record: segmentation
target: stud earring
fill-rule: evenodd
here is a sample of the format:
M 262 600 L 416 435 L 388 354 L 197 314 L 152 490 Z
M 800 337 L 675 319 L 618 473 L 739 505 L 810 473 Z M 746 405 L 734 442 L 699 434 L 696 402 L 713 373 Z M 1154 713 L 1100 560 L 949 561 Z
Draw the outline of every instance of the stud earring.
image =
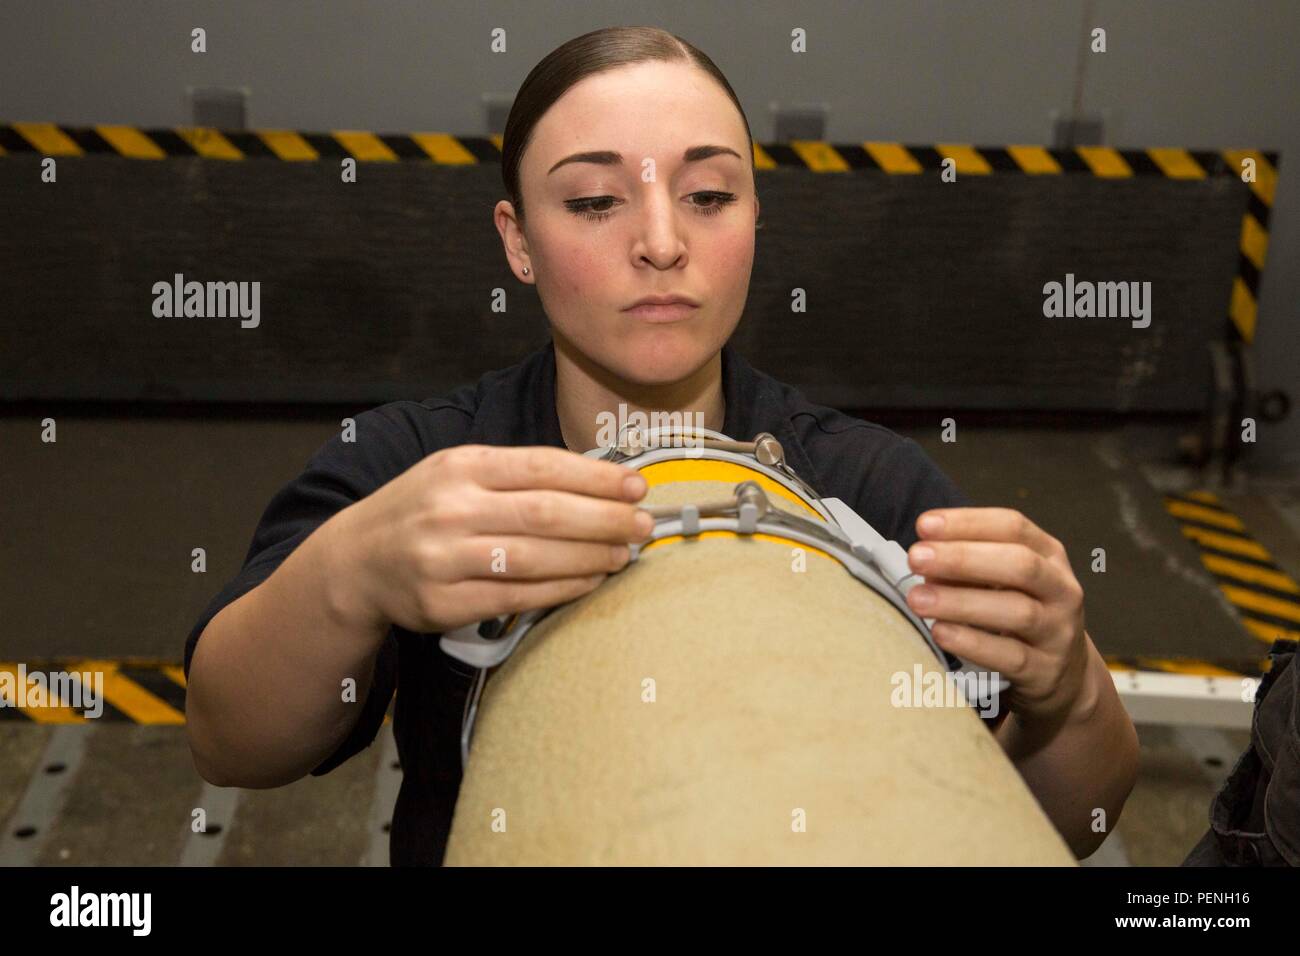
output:
M 530 269 L 528 267 L 524 267 L 522 271 L 524 275 L 528 275 L 530 273 Z

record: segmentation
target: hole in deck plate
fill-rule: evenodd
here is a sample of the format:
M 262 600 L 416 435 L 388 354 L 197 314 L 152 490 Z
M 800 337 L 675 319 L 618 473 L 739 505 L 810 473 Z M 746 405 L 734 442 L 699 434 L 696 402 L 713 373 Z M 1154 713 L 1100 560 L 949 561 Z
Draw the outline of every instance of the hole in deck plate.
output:
M 381 828 L 382 832 L 389 833 L 391 830 L 391 821 L 385 821 Z
M 223 830 L 223 826 L 218 823 L 214 823 L 208 825 L 204 831 L 202 831 L 202 835 L 207 836 L 214 836 L 220 834 Z
M 66 764 L 59 762 L 55 762 L 48 765 L 44 768 L 44 772 L 48 774 L 55 774 L 63 772 L 66 768 Z
M 37 828 L 29 825 L 25 825 L 13 831 L 13 837 L 20 839 L 26 839 L 34 836 L 37 832 Z
M 1216 756 L 1207 756 L 1204 760 L 1205 764 L 1211 767 L 1222 767 L 1224 763 L 1222 759 Z
M 396 770 L 400 770 L 401 766 L 400 761 L 395 760 L 391 762 L 391 769 Z

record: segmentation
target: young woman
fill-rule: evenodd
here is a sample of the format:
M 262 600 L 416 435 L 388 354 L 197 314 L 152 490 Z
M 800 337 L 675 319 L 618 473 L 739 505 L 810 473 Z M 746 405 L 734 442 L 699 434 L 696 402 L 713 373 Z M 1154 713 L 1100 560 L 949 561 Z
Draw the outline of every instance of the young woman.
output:
M 632 469 L 571 454 L 595 447 L 602 417 L 627 410 L 675 412 L 742 440 L 768 430 L 780 440 L 794 469 L 827 496 L 840 496 L 883 534 L 911 546 L 910 565 L 932 582 L 908 595 L 919 615 L 938 619 L 935 638 L 953 652 L 1011 679 L 1010 716 L 995 727 L 996 736 L 1075 853 L 1090 854 L 1114 823 L 1135 778 L 1136 735 L 1083 623 L 1083 593 L 1060 543 L 1015 510 L 973 507 L 910 438 L 808 402 L 795 390 L 753 369 L 726 345 L 745 308 L 759 210 L 748 121 L 725 77 L 704 53 L 658 28 L 609 28 L 578 37 L 550 54 L 525 78 L 504 133 L 503 175 L 507 194 L 494 213 L 509 264 L 521 282 L 534 283 L 551 326 L 552 343 L 521 362 L 440 399 L 392 403 L 357 416 L 355 441 L 333 439 L 269 502 L 240 573 L 213 601 L 186 642 L 188 736 L 200 775 L 219 786 L 271 787 L 328 771 L 372 742 L 399 682 L 394 727 L 404 775 L 390 835 L 393 864 L 440 863 L 460 780 L 459 729 L 472 672 L 440 652 L 436 635 L 467 623 L 578 598 L 626 563 L 629 544 L 649 534 L 649 515 L 636 508 L 646 484 Z M 506 571 L 492 563 L 496 548 L 507 551 Z

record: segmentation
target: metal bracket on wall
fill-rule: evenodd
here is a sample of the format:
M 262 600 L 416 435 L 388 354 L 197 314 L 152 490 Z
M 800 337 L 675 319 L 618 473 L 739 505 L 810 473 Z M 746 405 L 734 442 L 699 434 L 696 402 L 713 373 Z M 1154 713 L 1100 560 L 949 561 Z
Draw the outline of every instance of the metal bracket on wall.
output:
M 1213 341 L 1207 344 L 1209 363 L 1209 393 L 1198 431 L 1182 435 L 1178 443 L 1184 462 L 1208 472 L 1217 462 L 1223 462 L 1225 467 L 1223 479 L 1226 483 L 1230 478 L 1230 468 L 1227 464 L 1227 448 L 1232 439 L 1232 410 L 1240 405 L 1236 394 L 1239 379 L 1234 370 L 1235 360 L 1226 341 Z
M 1211 367 L 1211 390 L 1202 422 L 1201 433 L 1185 435 L 1180 443 L 1185 456 L 1190 463 L 1205 470 L 1207 477 L 1212 470 L 1218 469 L 1218 479 L 1224 488 L 1232 486 L 1240 464 L 1248 457 L 1250 443 L 1243 440 L 1243 429 L 1247 418 L 1253 419 L 1256 424 L 1281 422 L 1290 412 L 1290 395 L 1280 388 L 1265 392 L 1258 391 L 1253 348 L 1250 343 L 1237 339 L 1227 341 L 1212 342 L 1208 345 Z
M 1290 410 L 1290 395 L 1280 388 L 1265 393 L 1258 390 L 1252 345 L 1239 339 L 1212 342 L 1207 345 L 1210 361 L 1210 390 L 1199 433 L 1184 434 L 1179 442 L 1184 458 L 1188 463 L 1204 470 L 1208 479 L 1210 471 L 1218 469 L 1218 482 L 1228 488 L 1233 484 L 1237 467 L 1248 455 L 1249 442 L 1243 440 L 1244 419 L 1251 418 L 1257 423 L 1276 423 L 1286 418 Z
M 1231 467 L 1248 452 L 1248 443 L 1242 441 L 1243 419 L 1250 418 L 1257 423 L 1278 423 L 1288 416 L 1291 402 L 1289 393 L 1281 389 L 1261 392 L 1258 388 L 1253 347 L 1251 343 L 1238 340 L 1232 343 L 1232 349 L 1235 356 L 1239 387 L 1237 396 L 1239 404 L 1235 407 L 1229 425 L 1231 430 L 1228 448 L 1228 459 L 1225 464 L 1225 481 L 1231 477 Z

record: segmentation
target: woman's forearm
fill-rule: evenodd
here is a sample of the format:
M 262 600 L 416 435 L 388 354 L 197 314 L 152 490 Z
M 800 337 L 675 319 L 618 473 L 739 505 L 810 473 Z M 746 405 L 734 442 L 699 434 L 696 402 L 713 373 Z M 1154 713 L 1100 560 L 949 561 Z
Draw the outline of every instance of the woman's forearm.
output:
M 1138 756 L 1137 735 L 1102 658 L 1088 638 L 1089 675 L 1074 710 L 1054 726 L 1029 726 L 1013 711 L 997 730 L 998 739 L 1051 820 L 1080 859 L 1094 852 L 1114 826 L 1136 779 Z
M 192 656 L 186 699 L 187 730 L 197 770 L 206 780 L 219 785 L 255 788 L 281 786 L 307 774 L 339 745 L 356 722 L 369 690 L 376 656 L 388 631 L 387 623 L 369 616 L 351 589 L 356 577 L 348 547 L 349 508 L 324 523 L 295 549 L 265 582 L 225 607 L 207 625 Z M 345 680 L 354 679 L 356 693 L 345 696 Z

